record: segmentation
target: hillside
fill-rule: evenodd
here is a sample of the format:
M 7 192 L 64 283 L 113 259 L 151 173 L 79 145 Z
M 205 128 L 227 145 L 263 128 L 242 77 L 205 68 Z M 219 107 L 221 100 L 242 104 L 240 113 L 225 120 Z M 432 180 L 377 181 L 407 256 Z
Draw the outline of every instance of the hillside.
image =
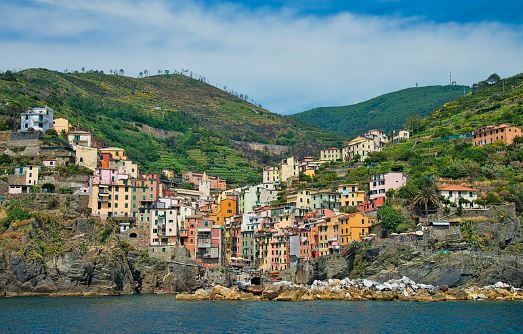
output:
M 415 124 L 415 134 L 408 140 L 399 144 L 386 146 L 383 151 L 372 153 L 363 166 L 350 162 L 332 163 L 327 165 L 309 182 L 309 186 L 323 188 L 342 183 L 357 182 L 364 187 L 371 174 L 393 171 L 404 171 L 410 176 L 407 185 L 400 190 L 396 197 L 398 209 L 402 208 L 407 216 L 413 214 L 418 196 L 426 190 L 433 190 L 435 179 L 462 184 L 467 184 L 487 189 L 488 195 L 483 201 L 492 204 L 507 202 L 514 202 L 519 215 L 523 214 L 523 144 L 505 145 L 497 143 L 480 147 L 472 145 L 470 135 L 473 130 L 483 126 L 506 123 L 519 127 L 523 127 L 523 73 L 500 81 L 493 84 L 479 83 L 479 89 L 475 88 L 465 96 L 456 99 L 437 108 L 426 117 Z M 331 171 L 343 169 L 348 171 L 347 175 L 339 178 Z
M 377 128 L 387 131 L 396 130 L 402 128 L 406 120 L 410 115 L 417 114 L 424 116 L 428 115 L 431 111 L 449 101 L 463 95 L 469 88 L 465 86 L 428 86 L 422 87 L 409 88 L 379 96 L 364 102 L 352 105 L 336 107 L 322 107 L 292 115 L 291 118 L 297 119 L 320 128 L 336 132 L 349 137 L 354 137 L 370 129 Z
M 19 113 L 29 107 L 48 105 L 55 110 L 55 117 L 65 117 L 75 126 L 93 131 L 96 138 L 107 145 L 120 146 L 126 149 L 130 158 L 136 161 L 147 171 L 157 171 L 161 168 L 170 168 L 176 171 L 190 170 L 203 171 L 226 178 L 229 182 L 238 183 L 258 181 L 260 165 L 279 158 L 279 154 L 285 151 L 298 155 L 312 154 L 321 147 L 341 143 L 341 137 L 313 128 L 291 119 L 285 118 L 253 105 L 212 86 L 182 75 L 159 75 L 139 79 L 135 78 L 97 73 L 64 73 L 40 69 L 29 69 L 19 73 L 0 76 L 0 123 L 4 130 L 17 129 L 19 120 Z

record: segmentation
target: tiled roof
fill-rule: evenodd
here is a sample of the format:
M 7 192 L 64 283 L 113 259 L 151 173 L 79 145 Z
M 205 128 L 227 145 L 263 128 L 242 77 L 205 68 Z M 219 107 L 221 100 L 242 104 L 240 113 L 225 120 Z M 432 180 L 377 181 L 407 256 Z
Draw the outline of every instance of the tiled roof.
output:
M 444 186 L 439 188 L 440 191 L 477 191 L 477 189 L 476 189 L 461 185 L 447 185 L 449 186 Z

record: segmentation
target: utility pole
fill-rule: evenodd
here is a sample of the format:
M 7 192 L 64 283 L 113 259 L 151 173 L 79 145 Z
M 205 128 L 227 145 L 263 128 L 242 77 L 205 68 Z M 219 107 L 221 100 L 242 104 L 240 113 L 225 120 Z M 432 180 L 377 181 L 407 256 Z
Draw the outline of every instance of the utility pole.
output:
M 449 78 L 449 85 L 452 85 L 452 74 L 450 71 Z

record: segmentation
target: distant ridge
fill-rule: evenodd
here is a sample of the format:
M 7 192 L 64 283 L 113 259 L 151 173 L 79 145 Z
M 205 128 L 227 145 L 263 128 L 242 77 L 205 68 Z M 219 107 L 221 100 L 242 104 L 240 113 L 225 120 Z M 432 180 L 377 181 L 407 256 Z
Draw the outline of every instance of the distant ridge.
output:
M 386 131 L 390 131 L 401 128 L 409 115 L 418 114 L 426 117 L 430 112 L 448 102 L 462 96 L 470 90 L 468 86 L 447 85 L 446 86 L 432 86 L 408 88 L 376 97 L 367 101 L 352 105 L 335 107 L 321 107 L 295 114 L 290 117 L 325 130 L 333 131 L 348 137 L 356 136 L 372 128 L 378 128 Z

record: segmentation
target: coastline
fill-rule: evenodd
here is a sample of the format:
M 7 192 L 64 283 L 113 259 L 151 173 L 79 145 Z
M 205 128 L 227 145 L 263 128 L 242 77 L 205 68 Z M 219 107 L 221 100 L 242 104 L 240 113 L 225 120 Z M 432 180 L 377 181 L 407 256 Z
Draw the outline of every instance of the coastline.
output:
M 351 280 L 347 278 L 342 280 L 336 279 L 330 279 L 326 281 L 316 281 L 311 285 L 294 284 L 284 281 L 268 285 L 258 285 L 242 284 L 229 288 L 219 285 L 199 289 L 193 292 L 175 293 L 171 291 L 156 290 L 142 295 L 173 295 L 177 301 L 291 301 L 295 302 L 306 301 L 396 301 L 419 302 L 470 301 L 523 301 L 523 289 L 518 289 L 501 282 L 483 287 L 474 286 L 452 287 L 417 284 L 405 276 L 401 279 L 381 283 L 365 279 Z M 77 291 L 73 292 L 62 292 L 40 293 L 28 292 L 4 293 L 3 298 L 40 296 L 45 297 L 94 297 L 139 295 L 143 293 L 132 293 L 121 291 L 111 291 L 107 292 L 95 291 Z

